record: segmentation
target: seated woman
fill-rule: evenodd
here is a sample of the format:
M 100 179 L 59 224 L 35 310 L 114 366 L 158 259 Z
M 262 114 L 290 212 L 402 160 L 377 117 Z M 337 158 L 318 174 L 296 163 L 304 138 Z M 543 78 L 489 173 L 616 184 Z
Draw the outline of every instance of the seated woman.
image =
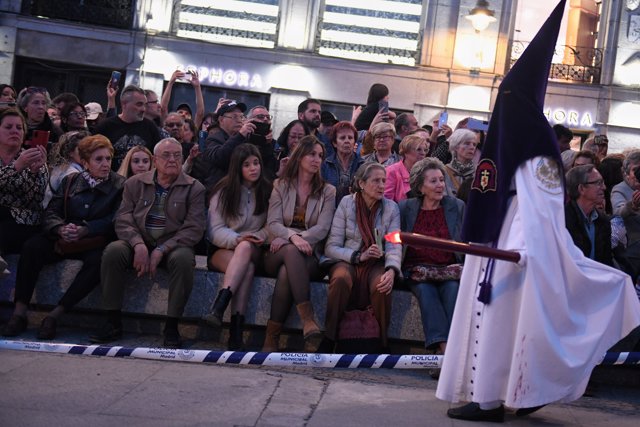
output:
M 24 242 L 40 231 L 40 227 L 43 208 L 42 203 L 48 181 L 48 171 L 46 165 L 46 150 L 41 146 L 26 149 L 22 149 L 23 142 L 27 126 L 24 117 L 16 108 L 8 108 L 0 112 L 0 275 L 6 269 L 7 264 L 1 255 L 11 253 L 20 253 Z
M 385 242 L 383 249 L 376 243 L 377 237 L 400 228 L 400 214 L 396 203 L 384 197 L 386 173 L 382 165 L 373 162 L 362 165 L 357 171 L 354 182 L 355 194 L 344 197 L 337 208 L 325 248 L 325 255 L 338 262 L 331 267 L 325 327 L 325 338 L 321 346 L 321 352 L 332 352 L 338 335 L 339 324 L 346 310 L 353 309 L 361 310 L 371 305 L 380 329 L 380 337 L 382 348 L 388 348 L 387 331 L 390 319 L 391 295 L 395 278 L 400 276 L 402 249 L 400 245 Z
M 349 121 L 342 121 L 334 124 L 330 132 L 330 141 L 334 148 L 334 153 L 324 160 L 322 167 L 322 175 L 325 181 L 336 187 L 336 204 L 338 204 L 342 198 L 350 193 L 351 183 L 356 172 L 359 167 L 363 162 L 362 158 L 355 152 L 355 142 L 357 138 L 357 132 L 354 126 Z
M 399 153 L 402 158 L 402 160 L 387 167 L 387 180 L 385 186 L 385 197 L 396 202 L 399 202 L 407 198 L 407 194 L 410 190 L 409 179 L 410 170 L 416 162 L 424 159 L 429 149 L 429 146 L 425 138 L 420 135 L 410 134 L 403 138 L 399 146 Z
M 479 143 L 479 135 L 468 129 L 461 128 L 454 131 L 449 139 L 449 146 L 452 157 L 452 161 L 445 166 L 445 172 L 446 194 L 452 196 L 456 197 L 459 189 L 464 181 L 472 178 L 475 172 L 476 164 L 474 160 L 476 149 Z
M 139 145 L 131 148 L 127 153 L 120 167 L 117 172 L 120 175 L 126 178 L 142 173 L 150 171 L 153 164 L 153 155 L 146 147 Z
M 242 336 L 244 325 L 244 316 L 255 271 L 262 261 L 262 253 L 261 246 L 269 236 L 265 228 L 271 185 L 263 174 L 262 161 L 258 148 L 250 144 L 241 144 L 235 150 L 231 158 L 228 174 L 215 186 L 209 207 L 207 239 L 215 248 L 208 264 L 215 269 L 225 273 L 224 280 L 213 305 L 211 313 L 205 316 L 206 322 L 215 327 L 221 327 L 224 312 L 232 300 L 232 312 L 228 346 L 229 350 L 239 350 L 243 348 Z
M 269 203 L 267 225 L 271 239 L 270 251 L 265 256 L 264 264 L 266 273 L 277 278 L 272 302 L 270 319 L 268 320 L 265 340 L 262 351 L 273 352 L 278 350 L 279 336 L 293 302 L 302 321 L 306 352 L 314 352 L 320 342 L 322 334 L 315 320 L 310 298 L 310 281 L 324 276 L 318 264 L 321 248 L 330 228 L 335 208 L 335 187 L 324 182 L 319 171 L 325 154 L 324 145 L 312 135 L 302 138 L 292 153 L 280 179 L 275 180 Z
M 78 149 L 85 171 L 65 177 L 59 189 L 47 208 L 44 221 L 44 231 L 28 240 L 23 246 L 17 270 L 15 292 L 15 309 L 9 322 L 5 327 L 2 335 L 13 337 L 21 334 L 27 327 L 27 310 L 40 272 L 46 264 L 69 258 L 83 260 L 82 267 L 54 310 L 43 320 L 38 333 L 38 339 L 47 340 L 55 338 L 57 319 L 90 293 L 100 282 L 100 268 L 103 249 L 114 236 L 113 217 L 120 204 L 123 186 L 125 179 L 110 170 L 113 151 L 110 141 L 102 135 L 87 136 L 80 142 Z M 69 248 L 64 251 L 62 244 Z
M 58 143 L 53 146 L 49 155 L 50 159 L 49 163 L 50 171 L 49 185 L 47 187 L 43 204 L 46 209 L 54 194 L 58 189 L 64 177 L 70 174 L 83 171 L 83 166 L 78 151 L 78 145 L 81 140 L 90 134 L 85 131 L 74 131 L 65 133 L 61 136 Z
M 460 240 L 460 236 L 464 209 L 464 203 L 456 198 L 445 195 L 445 166 L 436 158 L 426 158 L 413 166 L 410 177 L 412 191 L 420 196 L 400 201 L 401 230 L 446 239 Z M 439 354 L 444 354 L 458 291 L 459 279 L 447 279 L 443 281 L 436 281 L 420 275 L 420 266 L 446 266 L 463 261 L 460 255 L 429 248 L 408 246 L 403 263 L 403 271 L 411 290 L 418 300 L 421 312 L 426 348 L 431 349 L 435 348 Z

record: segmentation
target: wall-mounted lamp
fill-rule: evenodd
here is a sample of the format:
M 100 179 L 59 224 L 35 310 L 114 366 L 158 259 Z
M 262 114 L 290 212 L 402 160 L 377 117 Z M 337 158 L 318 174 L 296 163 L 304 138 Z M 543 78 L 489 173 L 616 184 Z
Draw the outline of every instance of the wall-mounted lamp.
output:
M 488 1 L 484 0 L 478 0 L 475 6 L 465 18 L 470 20 L 474 29 L 478 32 L 485 30 L 489 25 L 491 23 L 496 21 L 495 14 L 493 10 L 489 9 L 489 5 Z

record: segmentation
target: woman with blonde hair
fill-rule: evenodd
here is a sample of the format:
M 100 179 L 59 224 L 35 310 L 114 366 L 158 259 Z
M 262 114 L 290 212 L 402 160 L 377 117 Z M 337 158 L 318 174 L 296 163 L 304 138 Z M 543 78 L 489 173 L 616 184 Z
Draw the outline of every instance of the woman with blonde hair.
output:
M 409 179 L 411 169 L 415 163 L 425 158 L 429 150 L 429 145 L 425 138 L 420 135 L 411 134 L 404 137 L 399 146 L 399 153 L 402 158 L 400 162 L 394 163 L 386 168 L 387 178 L 385 186 L 385 197 L 394 201 L 398 202 L 407 198 L 407 194 L 410 190 Z
M 145 146 L 139 145 L 131 148 L 127 153 L 120 167 L 117 172 L 120 175 L 126 178 L 151 170 L 153 163 L 153 155 Z

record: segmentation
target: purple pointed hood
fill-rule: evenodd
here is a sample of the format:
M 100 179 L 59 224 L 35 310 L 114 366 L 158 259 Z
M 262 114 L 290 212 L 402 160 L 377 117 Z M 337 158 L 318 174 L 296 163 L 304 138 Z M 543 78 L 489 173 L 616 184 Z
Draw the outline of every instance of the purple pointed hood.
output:
M 499 88 L 481 158 L 477 168 L 468 201 L 462 234 L 463 240 L 481 243 L 489 243 L 497 240 L 506 213 L 512 179 L 516 170 L 525 161 L 540 155 L 555 158 L 562 165 L 557 139 L 543 112 L 544 101 L 552 59 L 564 11 L 565 0 L 561 0 L 522 55 L 504 78 Z

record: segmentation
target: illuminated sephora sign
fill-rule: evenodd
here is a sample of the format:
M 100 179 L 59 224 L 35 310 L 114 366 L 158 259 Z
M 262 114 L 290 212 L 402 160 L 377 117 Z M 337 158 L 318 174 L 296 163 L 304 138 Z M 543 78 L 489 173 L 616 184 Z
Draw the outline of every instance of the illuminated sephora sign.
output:
M 188 65 L 180 64 L 176 67 L 182 71 L 193 70 L 197 70 L 201 83 L 209 83 L 213 85 L 220 85 L 248 89 L 261 89 L 263 86 L 263 80 L 261 75 L 257 73 L 250 73 L 245 71 L 215 67 L 210 68 L 191 64 Z

